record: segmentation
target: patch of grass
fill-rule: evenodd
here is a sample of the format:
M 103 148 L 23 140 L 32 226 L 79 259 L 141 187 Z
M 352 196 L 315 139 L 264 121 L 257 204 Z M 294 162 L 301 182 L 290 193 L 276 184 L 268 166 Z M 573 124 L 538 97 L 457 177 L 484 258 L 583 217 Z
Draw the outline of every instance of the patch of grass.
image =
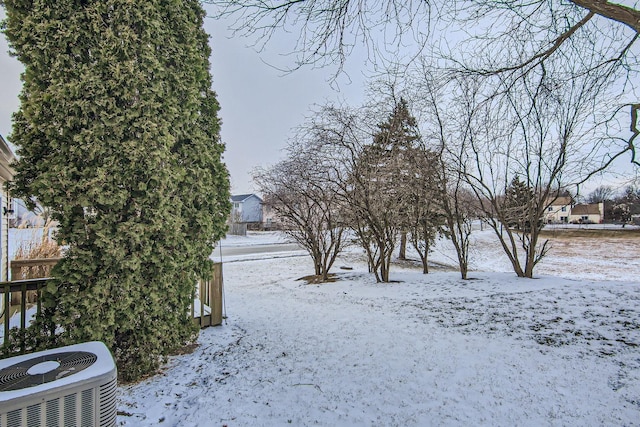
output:
M 322 280 L 322 276 L 318 275 L 311 275 L 302 277 L 296 280 L 302 281 L 306 281 L 307 283 L 305 284 L 315 284 L 330 283 L 335 282 L 338 280 L 338 276 L 335 274 L 329 274 L 327 280 Z
M 191 354 L 199 347 L 199 343 L 189 343 L 177 349 L 169 355 L 174 356 L 190 354 Z
M 543 229 L 540 234 L 542 237 L 549 238 L 565 239 L 586 238 L 640 238 L 640 228 L 625 228 L 607 229 L 595 228 L 591 229 L 587 228 L 573 229 L 552 229 Z
M 34 236 L 30 241 L 22 241 L 18 247 L 16 252 L 15 259 L 31 259 L 54 258 L 62 256 L 62 248 L 55 241 L 50 238 L 49 232 L 51 228 L 49 222 L 43 227 L 42 236 L 39 240 Z

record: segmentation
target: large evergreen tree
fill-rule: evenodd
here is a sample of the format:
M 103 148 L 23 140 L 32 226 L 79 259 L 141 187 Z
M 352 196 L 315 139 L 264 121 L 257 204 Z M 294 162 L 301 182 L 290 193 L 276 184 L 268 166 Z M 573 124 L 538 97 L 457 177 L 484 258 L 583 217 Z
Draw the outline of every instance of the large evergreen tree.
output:
M 523 182 L 518 175 L 515 175 L 508 187 L 505 190 L 504 200 L 502 206 L 502 210 L 504 214 L 507 226 L 516 228 L 523 231 L 529 227 L 533 208 L 536 201 L 533 189 Z
M 401 98 L 385 121 L 379 124 L 377 132 L 373 136 L 373 142 L 363 148 L 353 171 L 350 196 L 351 222 L 360 243 L 366 251 L 371 269 L 374 273 L 378 282 L 389 282 L 389 272 L 391 259 L 399 233 L 406 232 L 409 226 L 407 218 L 411 205 L 415 199 L 414 191 L 416 150 L 420 137 L 415 118 L 410 114 L 407 102 Z
M 218 105 L 210 84 L 208 38 L 202 27 L 204 13 L 198 0 L 3 0 L 6 10 L 5 35 L 25 68 L 20 110 L 15 114 L 12 140 L 19 148 L 14 193 L 50 208 L 59 225 L 57 240 L 67 247 L 66 255 L 54 271 L 57 280 L 47 288 L 45 317 L 52 319 L 62 332 L 47 344 L 63 344 L 95 339 L 103 341 L 114 351 L 123 378 L 132 379 L 156 369 L 161 357 L 195 336 L 196 331 L 188 314 L 197 275 L 206 272 L 213 242 L 223 235 L 229 204 L 228 172 L 220 159 L 224 148 L 219 139 Z

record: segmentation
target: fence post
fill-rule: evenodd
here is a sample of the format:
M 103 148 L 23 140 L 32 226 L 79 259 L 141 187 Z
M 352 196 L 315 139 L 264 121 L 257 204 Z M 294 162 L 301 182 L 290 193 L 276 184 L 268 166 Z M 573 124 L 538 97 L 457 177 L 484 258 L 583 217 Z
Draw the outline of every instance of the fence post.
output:
M 210 276 L 204 277 L 200 277 L 198 281 L 198 292 L 200 308 L 200 314 L 199 318 L 194 318 L 194 322 L 202 328 L 209 326 L 213 326 L 222 324 L 223 312 L 223 286 L 222 263 L 214 263 Z M 195 312 L 195 300 L 193 301 L 191 312 L 193 317 Z M 205 308 L 209 308 L 209 313 L 205 313 Z
M 223 282 L 222 263 L 220 262 L 214 264 L 213 274 L 210 283 L 209 295 L 211 311 L 211 325 L 222 325 L 223 291 Z

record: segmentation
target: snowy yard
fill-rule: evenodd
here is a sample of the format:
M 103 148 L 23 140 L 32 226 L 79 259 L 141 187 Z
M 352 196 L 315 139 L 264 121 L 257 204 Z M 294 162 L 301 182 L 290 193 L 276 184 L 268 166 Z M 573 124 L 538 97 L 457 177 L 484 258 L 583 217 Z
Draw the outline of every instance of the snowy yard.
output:
M 539 270 L 537 280 L 515 278 L 487 232 L 477 232 L 473 280 L 461 281 L 458 273 L 438 269 L 426 276 L 405 264 L 392 271 L 393 284 L 376 284 L 354 249 L 336 264 L 339 281 L 315 286 L 296 279 L 313 272 L 309 258 L 299 256 L 238 262 L 227 258 L 224 265 L 227 323 L 201 331 L 199 345 L 192 354 L 173 357 L 162 373 L 138 384 L 120 387 L 118 424 L 125 426 L 254 426 L 287 425 L 355 426 L 502 425 L 640 425 L 640 239 L 627 241 L 585 242 L 590 250 L 572 251 L 559 244 Z M 433 256 L 434 263 L 451 264 L 450 247 L 444 242 Z M 259 237 L 244 239 L 247 245 L 259 244 Z M 350 266 L 354 270 L 339 270 L 339 266 Z

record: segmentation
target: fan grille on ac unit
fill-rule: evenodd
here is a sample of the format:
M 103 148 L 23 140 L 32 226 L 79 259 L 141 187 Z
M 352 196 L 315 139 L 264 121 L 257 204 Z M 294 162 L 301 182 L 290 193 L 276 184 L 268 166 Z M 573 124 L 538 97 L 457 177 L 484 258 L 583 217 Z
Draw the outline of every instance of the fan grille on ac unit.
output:
M 19 390 L 51 382 L 77 373 L 91 366 L 97 360 L 97 356 L 93 353 L 82 351 L 75 351 L 71 352 L 61 352 L 34 357 L 24 361 L 15 364 L 0 370 L 0 391 L 8 391 Z M 31 367 L 46 362 L 58 362 L 59 366 L 45 373 L 32 375 L 27 372 Z

